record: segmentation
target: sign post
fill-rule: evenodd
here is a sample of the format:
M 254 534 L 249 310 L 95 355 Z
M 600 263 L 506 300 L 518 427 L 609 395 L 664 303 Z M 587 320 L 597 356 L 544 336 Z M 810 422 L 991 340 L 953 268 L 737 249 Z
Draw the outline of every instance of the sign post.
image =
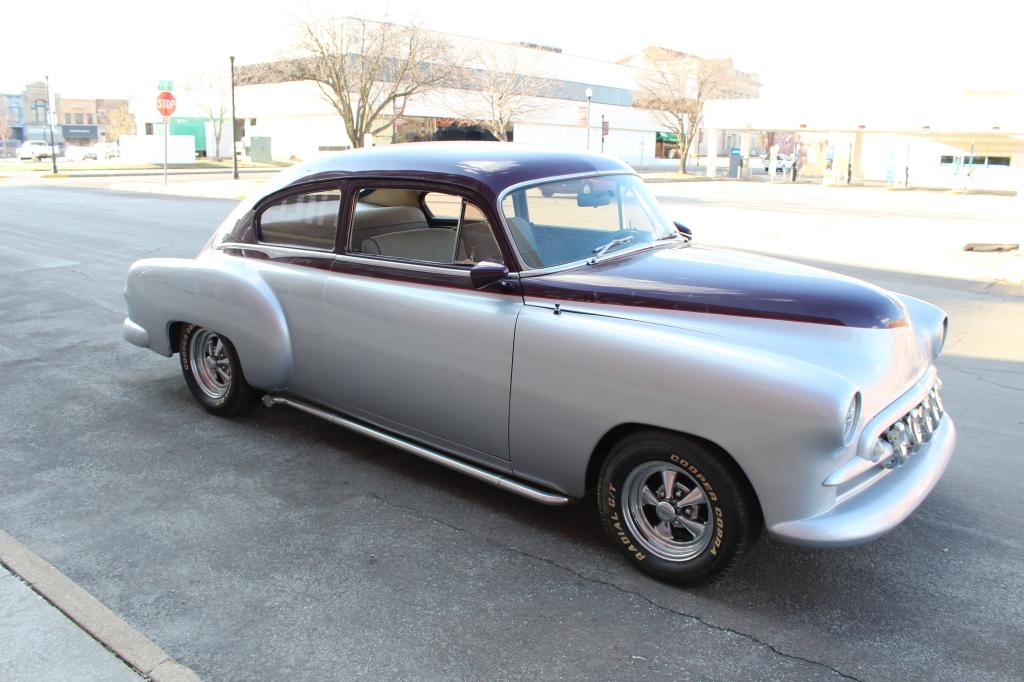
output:
M 164 185 L 167 186 L 168 144 L 169 124 L 171 116 L 176 109 L 176 100 L 174 96 L 171 92 L 165 90 L 159 93 L 156 100 L 156 106 L 159 113 L 163 116 L 164 124 L 164 165 L 163 169 Z

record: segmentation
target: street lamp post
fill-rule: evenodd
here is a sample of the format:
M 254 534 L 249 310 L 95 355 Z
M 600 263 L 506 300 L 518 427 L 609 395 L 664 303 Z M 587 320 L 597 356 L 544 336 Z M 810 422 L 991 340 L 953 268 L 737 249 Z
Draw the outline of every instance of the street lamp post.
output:
M 588 86 L 585 91 L 585 95 L 588 103 L 587 108 L 587 150 L 590 151 L 590 133 L 591 111 L 591 103 L 593 95 L 593 91 L 591 87 Z
M 237 155 L 237 146 L 235 118 L 235 89 L 234 56 L 230 56 L 231 94 L 231 120 L 232 142 L 232 157 L 233 179 L 238 181 L 239 177 Z
M 46 117 L 49 129 L 51 151 L 52 173 L 57 174 L 57 169 L 55 149 L 55 144 L 52 119 L 50 107 L 50 99 L 49 80 L 48 75 L 45 76 L 46 86 Z

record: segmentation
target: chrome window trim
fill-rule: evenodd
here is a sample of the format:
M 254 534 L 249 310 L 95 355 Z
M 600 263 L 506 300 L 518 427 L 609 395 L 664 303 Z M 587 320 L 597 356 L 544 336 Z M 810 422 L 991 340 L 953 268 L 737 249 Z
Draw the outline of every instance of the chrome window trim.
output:
M 460 275 L 469 278 L 470 274 L 469 269 L 449 265 L 435 264 L 424 262 L 395 259 L 367 254 L 358 255 L 354 254 L 335 254 L 334 260 L 338 262 L 345 262 L 361 264 L 370 264 L 391 267 L 396 269 L 436 274 Z
M 505 198 L 512 192 L 525 187 L 552 182 L 557 182 L 581 178 L 619 175 L 640 177 L 638 173 L 620 170 L 594 171 L 534 179 L 521 182 L 506 187 L 498 196 L 496 202 L 496 211 L 506 238 L 520 268 L 520 276 L 525 278 L 545 275 L 572 269 L 588 264 L 589 258 L 541 268 L 531 268 L 524 260 L 519 250 L 503 211 L 502 204 Z M 650 242 L 637 245 L 614 253 L 610 258 L 628 254 L 665 244 L 675 244 L 676 240 L 663 242 Z
M 293 256 L 315 258 L 322 258 L 335 255 L 333 250 L 324 250 L 304 247 L 288 246 L 261 242 L 253 243 L 225 242 L 215 245 L 215 250 L 221 251 L 230 249 L 235 250 L 241 250 L 258 251 L 264 253 L 272 258 Z

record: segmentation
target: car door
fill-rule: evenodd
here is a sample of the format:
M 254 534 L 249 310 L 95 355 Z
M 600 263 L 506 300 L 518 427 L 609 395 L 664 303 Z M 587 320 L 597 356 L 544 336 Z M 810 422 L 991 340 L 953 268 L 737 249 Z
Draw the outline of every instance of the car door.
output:
M 455 191 L 422 184 L 390 182 L 355 185 L 346 197 L 347 239 L 328 276 L 323 295 L 323 359 L 324 401 L 344 412 L 407 436 L 478 461 L 508 465 L 508 412 L 515 322 L 523 303 L 517 287 L 492 286 L 480 291 L 471 284 L 469 270 L 474 262 L 504 259 L 492 229 L 497 223 L 478 207 L 483 203 Z

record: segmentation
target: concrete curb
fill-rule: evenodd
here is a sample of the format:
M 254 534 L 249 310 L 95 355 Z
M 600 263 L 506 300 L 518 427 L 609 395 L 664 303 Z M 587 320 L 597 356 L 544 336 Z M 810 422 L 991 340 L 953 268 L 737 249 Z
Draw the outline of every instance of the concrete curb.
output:
M 107 607 L 47 562 L 5 532 L 0 529 L 0 562 L 12 573 L 18 576 L 37 593 L 137 672 L 157 682 L 199 682 L 200 678 L 190 669 L 176 662 L 164 651 L 139 631 L 125 622 Z

